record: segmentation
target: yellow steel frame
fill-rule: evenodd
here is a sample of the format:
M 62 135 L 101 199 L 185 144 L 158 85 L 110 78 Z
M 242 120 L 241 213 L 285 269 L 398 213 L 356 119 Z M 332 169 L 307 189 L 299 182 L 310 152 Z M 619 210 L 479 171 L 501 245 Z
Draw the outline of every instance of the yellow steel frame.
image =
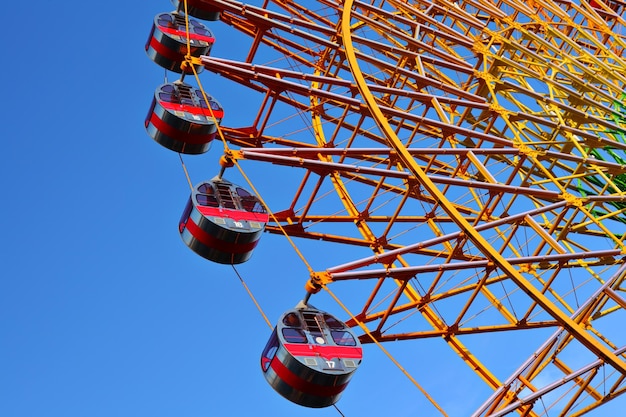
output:
M 347 300 L 358 313 L 349 323 L 363 322 L 369 329 L 362 341 L 416 340 L 440 338 L 494 391 L 475 415 L 541 415 L 535 404 L 557 386 L 570 386 L 568 397 L 554 401 L 560 415 L 581 415 L 621 395 L 626 388 L 626 363 L 618 329 L 595 324 L 625 315 L 623 260 L 626 216 L 626 136 L 624 4 L 616 0 L 574 1 L 388 0 L 376 2 L 317 0 L 315 8 L 289 0 L 272 1 L 259 8 L 227 0 L 206 0 L 222 9 L 222 21 L 252 38 L 245 62 L 209 56 L 190 60 L 259 94 L 259 110 L 245 126 L 221 126 L 235 159 L 302 170 L 302 176 L 289 205 L 270 207 L 278 224 L 269 224 L 267 231 L 327 243 L 333 248 L 367 249 L 371 252 L 343 265 L 322 265 L 310 278 L 328 286 L 350 283 Z M 498 375 L 484 362 L 489 354 L 471 349 L 461 340 L 468 335 L 540 330 L 552 329 L 554 333 L 511 375 Z M 586 355 L 588 365 L 581 367 L 562 353 L 570 351 Z M 558 383 L 541 386 L 542 377 L 556 371 L 561 375 Z M 307 115 L 306 124 L 296 128 L 294 118 Z M 612 373 L 599 372 L 603 365 Z

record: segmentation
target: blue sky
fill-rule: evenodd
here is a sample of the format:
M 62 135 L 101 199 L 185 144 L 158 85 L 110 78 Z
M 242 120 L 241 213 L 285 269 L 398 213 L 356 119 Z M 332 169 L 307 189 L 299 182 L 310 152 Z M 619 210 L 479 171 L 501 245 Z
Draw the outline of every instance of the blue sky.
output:
M 0 184 L 4 194 L 1 212 L 0 301 L 0 417 L 132 417 L 246 415 L 271 416 L 338 416 L 336 409 L 310 410 L 290 403 L 272 391 L 260 372 L 259 355 L 271 333 L 230 266 L 211 264 L 188 250 L 178 236 L 177 223 L 190 192 L 177 155 L 155 144 L 146 134 L 143 123 L 155 87 L 163 82 L 163 71 L 147 58 L 143 49 L 155 14 L 173 9 L 167 0 L 144 2 L 135 1 L 47 2 L 36 0 L 21 8 L 18 2 L 8 2 L 2 72 L 6 84 L 0 129 L 5 149 L 0 155 Z M 435 415 L 433 409 L 407 378 L 373 345 L 365 348 L 365 360 L 338 405 L 345 416 L 408 415 Z M 303 297 L 307 270 L 284 239 L 265 234 L 250 262 L 237 267 L 272 322 Z M 463 415 L 480 404 L 486 390 L 474 383 L 458 388 L 449 387 L 450 378 L 473 378 L 457 356 L 428 343 L 387 346 L 421 383 L 427 383 L 439 402 L 452 415 Z M 205 74 L 213 95 L 223 104 L 228 121 L 236 121 L 244 107 L 214 75 Z M 207 154 L 186 160 L 196 180 L 216 175 L 221 147 L 215 144 Z M 212 55 L 233 57 L 237 52 L 237 40 L 217 23 L 211 27 L 217 39 Z M 340 314 L 339 308 L 324 294 L 314 297 L 312 303 Z M 422 372 L 425 363 L 440 363 L 440 373 Z M 232 182 L 244 184 L 233 169 Z M 507 358 L 495 354 L 493 360 L 507 363 Z M 252 171 L 252 175 L 266 175 L 263 170 Z

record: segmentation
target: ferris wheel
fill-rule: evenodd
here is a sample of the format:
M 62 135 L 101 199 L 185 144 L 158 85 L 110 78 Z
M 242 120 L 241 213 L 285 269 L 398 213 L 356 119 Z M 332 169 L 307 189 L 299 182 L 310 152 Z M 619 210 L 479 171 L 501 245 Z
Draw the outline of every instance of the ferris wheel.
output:
M 181 80 L 159 86 L 145 125 L 156 142 L 178 153 L 201 154 L 221 139 L 225 149 L 220 175 L 195 187 L 179 228 L 187 246 L 211 261 L 237 264 L 248 260 L 262 231 L 287 237 L 290 242 L 311 241 L 330 250 L 329 263 L 302 279 L 308 296 L 324 290 L 336 300 L 345 324 L 326 312 L 318 312 L 320 331 L 355 334 L 354 344 L 342 339 L 353 368 L 358 365 L 360 346 L 438 341 L 491 392 L 472 415 L 578 416 L 619 398 L 626 389 L 626 299 L 624 286 L 626 245 L 626 3 L 620 0 L 528 1 L 439 0 L 433 1 L 266 1 L 260 6 L 227 0 L 174 0 L 177 11 L 157 16 L 146 50 L 154 62 L 181 75 Z M 197 76 L 202 71 L 218 74 L 246 91 L 253 108 L 244 124 L 221 123 L 225 111 Z M 251 179 L 255 187 L 267 182 L 281 188 L 281 198 L 270 199 L 222 179 L 225 167 L 250 163 L 267 165 L 273 174 Z M 475 341 L 492 336 L 514 334 L 526 355 L 516 359 L 505 375 L 489 366 L 492 351 L 508 347 Z M 246 38 L 244 59 L 211 55 L 212 25 L 226 25 Z M 244 214 L 230 228 L 223 221 L 207 222 L 216 212 L 206 200 L 221 200 L 227 188 Z M 350 377 L 344 376 L 341 389 L 330 387 L 324 403 L 294 396 L 279 371 L 268 380 L 281 395 L 307 406 L 326 406 L 334 403 Z M 306 306 L 285 314 L 278 326 L 290 340 L 274 336 L 265 349 L 303 337 L 287 322 L 294 316 L 307 330 L 314 314 Z M 437 399 L 415 381 L 422 394 L 444 415 L 448 415 Z M 184 97 L 186 108 L 173 108 L 170 97 Z M 264 373 L 272 357 L 264 352 Z

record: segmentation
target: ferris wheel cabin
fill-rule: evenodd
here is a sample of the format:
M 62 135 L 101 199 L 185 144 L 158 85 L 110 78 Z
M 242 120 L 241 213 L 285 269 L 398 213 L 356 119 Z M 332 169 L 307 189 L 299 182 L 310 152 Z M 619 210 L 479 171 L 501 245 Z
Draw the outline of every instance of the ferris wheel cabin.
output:
M 188 50 L 185 16 L 176 12 L 158 14 L 155 18 L 150 35 L 145 47 L 146 52 L 150 59 L 165 69 L 179 73 L 193 73 L 192 67 L 188 67 L 183 71 L 181 64 L 185 61 L 185 56 Z M 215 40 L 211 31 L 202 23 L 194 19 L 189 19 L 189 54 L 194 57 L 198 57 L 202 55 L 208 55 Z M 205 68 L 197 64 L 194 69 L 199 73 Z
M 296 308 L 283 314 L 273 332 L 261 356 L 261 367 L 265 377 L 274 390 L 290 401 L 303 406 L 317 408 L 331 406 L 337 402 L 362 359 L 362 349 L 359 341 L 346 325 L 331 315 L 300 302 Z
M 220 19 L 220 14 L 221 10 L 217 7 L 213 5 L 211 5 L 209 1 L 201 0 L 187 0 L 187 6 L 188 14 L 197 18 L 209 21 L 216 21 Z M 182 3 L 178 0 L 172 0 L 173 5 L 178 8 L 182 8 Z
M 208 151 L 211 142 L 217 134 L 217 125 L 221 120 L 224 113 L 220 104 L 210 96 L 206 96 L 208 104 L 202 91 L 182 82 L 177 82 L 163 84 L 156 90 L 153 101 L 145 121 L 146 129 L 150 137 L 163 146 L 176 152 L 187 154 L 200 154 Z
M 215 262 L 225 264 L 238 264 L 246 261 L 251 257 L 253 250 L 257 244 L 268 220 L 268 214 L 256 196 L 242 188 L 223 179 L 215 179 L 204 182 L 195 187 L 181 218 L 179 225 L 179 231 L 185 244 L 200 256 Z

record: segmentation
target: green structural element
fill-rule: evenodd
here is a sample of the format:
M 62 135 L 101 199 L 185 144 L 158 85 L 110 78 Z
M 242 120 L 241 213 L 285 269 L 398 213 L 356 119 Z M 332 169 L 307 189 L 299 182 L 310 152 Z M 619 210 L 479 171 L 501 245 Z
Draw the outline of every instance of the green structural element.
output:
M 611 159 L 622 166 L 626 166 L 626 151 L 614 147 L 606 146 L 601 153 L 599 149 L 592 149 L 587 152 L 595 158 L 604 161 Z M 616 126 L 626 126 L 626 92 L 621 94 L 620 101 L 615 99 L 614 106 L 615 111 L 610 116 Z M 592 184 L 599 187 L 605 187 L 604 180 L 596 176 L 587 176 L 582 180 L 578 180 L 577 188 L 582 196 L 593 195 L 597 193 L 585 188 L 585 184 Z M 613 139 L 615 142 L 626 143 L 626 127 L 625 129 L 615 130 L 607 130 L 603 132 Z M 621 174 L 611 179 L 616 188 L 614 192 L 626 192 L 626 174 Z M 609 217 L 610 219 L 621 222 L 626 224 L 626 213 L 620 214 L 622 215 Z M 595 207 L 591 209 L 592 214 L 599 217 L 609 214 Z M 610 204 L 618 210 L 626 210 L 626 203 L 615 202 Z

